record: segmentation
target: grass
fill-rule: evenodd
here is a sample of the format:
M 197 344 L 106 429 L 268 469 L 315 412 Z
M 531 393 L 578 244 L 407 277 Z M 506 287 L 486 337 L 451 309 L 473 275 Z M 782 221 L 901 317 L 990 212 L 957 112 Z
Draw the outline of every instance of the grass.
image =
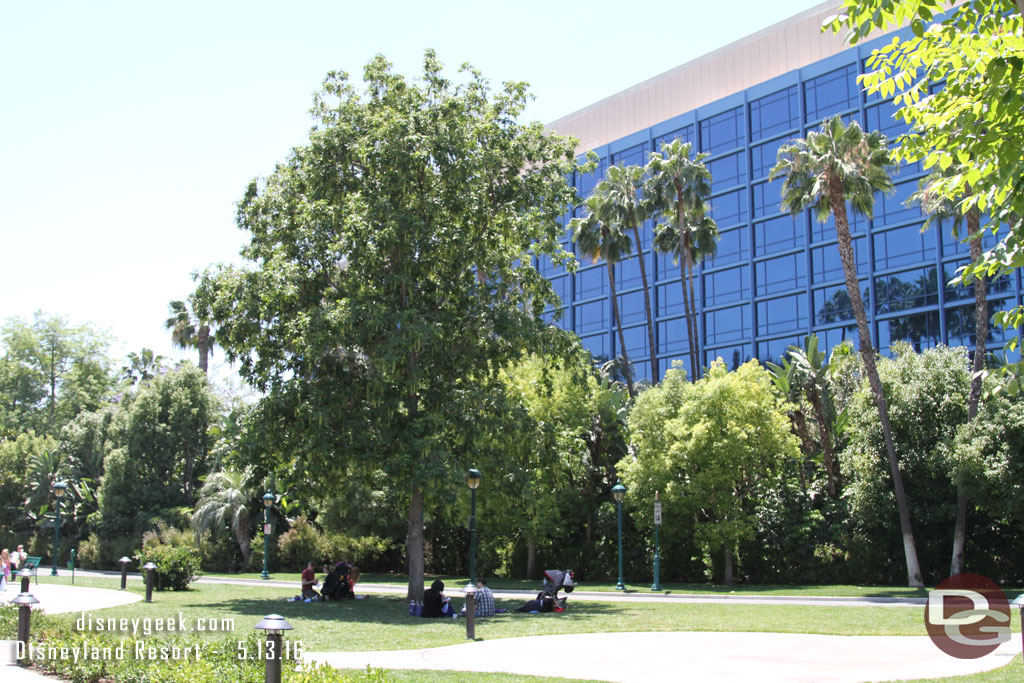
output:
M 841 597 L 927 597 L 929 589 L 892 586 L 816 585 L 727 585 L 668 582 L 661 585 L 664 591 L 683 594 L 709 594 L 759 596 L 818 596 Z M 488 578 L 488 586 L 495 590 L 538 590 L 540 581 L 497 578 Z M 360 579 L 360 583 L 400 586 L 404 586 L 408 583 L 405 575 L 364 573 Z M 582 582 L 578 589 L 583 591 L 616 592 L 615 582 Z M 449 587 L 465 585 L 468 580 L 466 576 L 430 576 L 424 578 L 427 585 L 438 577 Z M 260 573 L 222 574 L 205 574 L 210 577 L 239 579 L 260 579 Z M 648 582 L 628 586 L 628 593 L 652 594 Z M 271 576 L 276 580 L 298 580 L 298 573 L 276 573 Z M 1008 595 L 1014 589 L 1007 589 Z
M 1014 657 L 1011 663 L 993 671 L 968 675 L 943 678 L 918 679 L 911 681 L 905 681 L 901 683 L 1020 683 L 1024 678 L 1024 660 L 1020 657 Z

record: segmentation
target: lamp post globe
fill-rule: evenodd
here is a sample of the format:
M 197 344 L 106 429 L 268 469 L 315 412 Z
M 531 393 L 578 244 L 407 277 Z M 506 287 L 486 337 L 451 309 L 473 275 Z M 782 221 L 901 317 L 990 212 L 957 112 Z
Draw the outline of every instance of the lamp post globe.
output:
M 52 491 L 56 501 L 56 511 L 54 523 L 54 540 L 52 576 L 58 575 L 57 568 L 59 561 L 59 541 L 61 518 L 61 502 L 65 495 L 68 484 L 63 481 L 57 481 L 52 486 Z
M 469 570 L 470 577 L 469 586 L 475 587 L 475 571 L 476 537 L 475 526 L 476 492 L 482 479 L 482 473 L 474 467 L 467 472 L 467 485 L 471 491 L 471 511 L 469 523 L 470 529 L 470 547 Z
M 264 546 L 263 567 L 261 578 L 265 580 L 270 578 L 268 567 L 270 526 L 269 513 L 276 499 L 274 494 L 268 491 L 262 496 L 262 500 L 264 507 Z
M 625 591 L 626 587 L 623 580 L 623 555 L 622 532 L 622 509 L 621 504 L 627 489 L 622 485 L 621 480 L 617 480 L 616 484 L 611 490 L 612 496 L 615 501 L 617 509 L 618 545 L 618 580 L 616 586 L 616 590 Z

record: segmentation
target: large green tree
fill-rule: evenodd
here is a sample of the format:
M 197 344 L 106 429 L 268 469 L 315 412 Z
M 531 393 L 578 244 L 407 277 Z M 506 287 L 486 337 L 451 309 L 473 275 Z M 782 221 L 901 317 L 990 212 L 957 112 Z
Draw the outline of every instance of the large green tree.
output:
M 858 328 L 860 351 L 879 415 L 886 446 L 903 539 L 909 586 L 923 586 L 898 458 L 893 441 L 886 401 L 878 375 L 874 348 L 860 291 L 847 213 L 847 202 L 858 213 L 871 217 L 876 192 L 889 192 L 894 187 L 889 172 L 894 166 L 885 136 L 876 131 L 864 134 L 856 120 L 846 125 L 839 115 L 825 121 L 820 130 L 780 147 L 779 160 L 771 173 L 772 179 L 785 174 L 782 190 L 782 206 L 796 214 L 810 207 L 822 223 L 831 215 L 834 219 L 839 251 L 851 304 Z
M 170 315 L 165 322 L 165 328 L 171 331 L 171 338 L 174 345 L 184 350 L 192 348 L 196 349 L 198 353 L 198 366 L 204 373 L 208 371 L 208 360 L 216 339 L 210 321 L 197 314 L 192 296 L 189 301 L 173 300 L 168 305 Z
M 874 51 L 867 64 L 872 71 L 861 80 L 869 92 L 888 97 L 896 94 L 897 116 L 911 125 L 911 130 L 897 140 L 896 156 L 909 162 L 921 161 L 924 168 L 944 171 L 930 186 L 931 194 L 955 205 L 962 216 L 976 208 L 991 219 L 987 228 L 1002 235 L 1000 245 L 975 259 L 961 274 L 965 282 L 976 276 L 996 277 L 1024 266 L 1024 128 L 1024 92 L 1020 87 L 1024 74 L 1024 0 L 966 0 L 937 17 L 943 6 L 938 0 L 843 0 L 837 14 L 827 19 L 822 30 L 847 31 L 847 40 L 853 45 L 873 34 L 909 24 L 912 35 L 905 39 L 896 38 Z M 1019 306 L 996 316 L 1007 328 L 1018 329 L 1024 321 L 1024 307 Z M 1016 393 L 1022 382 L 1012 378 L 1006 388 Z
M 333 477 L 379 472 L 407 493 L 407 556 L 410 598 L 420 598 L 424 586 L 424 505 L 448 504 L 478 446 L 477 426 L 465 418 L 486 402 L 486 380 L 526 349 L 546 350 L 562 336 L 540 318 L 546 307 L 558 305 L 552 286 L 530 265 L 529 255 L 549 254 L 561 264 L 571 257 L 560 249 L 558 217 L 578 199 L 564 179 L 576 169 L 573 140 L 547 133 L 539 123 L 518 123 L 528 97 L 524 83 L 507 83 L 495 92 L 480 73 L 468 67 L 449 79 L 433 52 L 426 53 L 422 79 L 410 80 L 396 73 L 382 56 L 365 67 L 361 89 L 341 73 L 330 73 L 312 108 L 315 124 L 308 144 L 296 149 L 269 177 L 252 182 L 238 205 L 238 225 L 251 236 L 242 253 L 249 267 L 209 273 L 200 280 L 196 303 L 219 324 L 218 342 L 240 365 L 241 374 L 265 394 L 254 414 L 273 446 L 254 458 L 257 474 L 277 469 L 284 480 L 326 490 Z
M 683 306 L 686 319 L 690 361 L 690 379 L 695 382 L 700 376 L 700 342 L 694 281 L 694 264 L 716 251 L 718 238 L 717 224 L 705 212 L 711 192 L 711 175 L 703 163 L 708 154 L 698 154 L 691 159 L 692 145 L 678 140 L 663 144 L 660 152 L 652 153 L 648 165 L 650 180 L 647 190 L 659 213 L 666 218 L 655 227 L 654 247 L 661 252 L 673 254 L 677 260 L 680 270 Z

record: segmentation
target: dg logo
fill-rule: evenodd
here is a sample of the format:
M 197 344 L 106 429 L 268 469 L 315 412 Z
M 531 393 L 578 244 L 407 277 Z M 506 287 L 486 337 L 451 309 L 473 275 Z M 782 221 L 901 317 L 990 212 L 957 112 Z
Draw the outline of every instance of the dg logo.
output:
M 961 659 L 971 659 L 983 657 L 1011 638 L 1010 617 L 1010 607 L 1005 593 L 989 578 L 975 574 L 959 574 L 942 581 L 929 595 L 925 611 L 925 623 L 927 631 L 933 642 L 945 653 Z

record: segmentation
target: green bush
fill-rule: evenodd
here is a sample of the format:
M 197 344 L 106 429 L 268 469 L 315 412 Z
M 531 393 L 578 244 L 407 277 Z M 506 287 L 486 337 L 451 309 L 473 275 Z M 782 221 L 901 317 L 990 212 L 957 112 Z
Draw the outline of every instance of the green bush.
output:
M 331 558 L 321 533 L 303 515 L 293 521 L 290 529 L 278 537 L 277 544 L 279 552 L 275 564 L 279 569 L 295 571 L 302 571 L 310 560 L 319 565 L 322 562 Z M 260 558 L 262 561 L 262 547 L 260 547 Z
M 324 537 L 321 544 L 322 552 L 331 561 L 346 560 L 359 567 L 364 571 L 375 571 L 388 566 L 386 557 L 395 547 L 393 542 L 376 536 L 352 537 L 339 533 L 334 533 Z
M 154 587 L 158 590 L 186 590 L 191 582 L 200 572 L 200 554 L 191 536 L 177 529 L 161 525 L 158 531 L 146 533 L 143 537 L 143 548 L 136 558 L 140 567 L 151 561 L 156 565 Z

